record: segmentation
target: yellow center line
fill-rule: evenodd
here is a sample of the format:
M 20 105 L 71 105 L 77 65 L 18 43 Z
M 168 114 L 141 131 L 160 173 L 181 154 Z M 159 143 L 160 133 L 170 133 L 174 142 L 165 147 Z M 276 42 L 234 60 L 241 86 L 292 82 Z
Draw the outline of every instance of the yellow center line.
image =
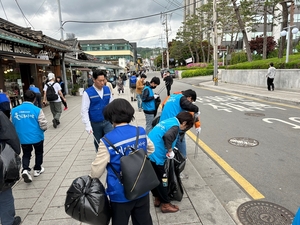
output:
M 222 168 L 239 184 L 252 198 L 256 200 L 260 199 L 265 198 L 258 190 L 243 177 L 235 170 L 224 160 L 208 146 L 202 141 L 199 138 L 197 143 L 213 160 Z M 196 136 L 190 131 L 186 132 L 189 137 L 196 142 L 197 140 Z

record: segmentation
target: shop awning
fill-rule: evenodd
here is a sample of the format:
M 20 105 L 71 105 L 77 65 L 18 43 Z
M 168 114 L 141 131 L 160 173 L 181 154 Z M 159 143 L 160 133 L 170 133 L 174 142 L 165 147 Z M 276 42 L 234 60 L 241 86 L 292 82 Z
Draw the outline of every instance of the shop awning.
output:
M 24 57 L 18 56 L 13 56 L 13 57 L 17 63 L 23 63 L 32 64 L 36 64 L 49 65 L 52 63 L 48 60 L 46 60 L 35 58 Z

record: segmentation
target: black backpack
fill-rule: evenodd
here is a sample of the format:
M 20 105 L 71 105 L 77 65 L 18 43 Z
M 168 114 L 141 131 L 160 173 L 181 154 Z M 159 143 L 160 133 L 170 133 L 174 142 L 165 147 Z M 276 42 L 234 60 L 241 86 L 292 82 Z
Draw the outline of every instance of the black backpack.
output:
M 53 87 L 55 83 L 54 83 L 51 85 L 50 85 L 47 83 L 46 82 L 47 87 L 48 87 L 46 91 L 46 95 L 47 101 L 54 101 L 58 99 L 58 96 L 55 91 L 54 87 Z

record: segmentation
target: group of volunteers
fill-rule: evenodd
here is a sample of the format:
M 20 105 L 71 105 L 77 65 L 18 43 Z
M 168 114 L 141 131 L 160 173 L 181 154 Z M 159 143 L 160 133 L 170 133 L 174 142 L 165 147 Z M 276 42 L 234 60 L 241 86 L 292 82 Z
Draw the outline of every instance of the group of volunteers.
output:
M 124 155 L 128 155 L 137 142 L 138 149 L 142 149 L 147 153 L 160 184 L 151 191 L 154 198 L 154 206 L 159 208 L 164 213 L 173 213 L 178 211 L 179 207 L 171 203 L 167 187 L 162 181 L 165 171 L 164 165 L 166 160 L 174 157 L 173 149 L 177 147 L 185 158 L 186 154 L 185 132 L 195 125 L 197 133 L 201 131 L 199 119 L 199 109 L 194 103 L 197 97 L 196 92 L 190 89 L 172 94 L 163 102 L 163 108 L 157 124 L 153 126 L 153 121 L 157 113 L 157 102 L 159 95 L 155 94 L 154 90 L 160 83 L 160 77 L 153 77 L 149 82 L 145 73 L 140 73 L 138 80 L 135 72 L 125 78 L 121 76 L 117 80 L 123 79 L 122 85 L 128 78 L 132 95 L 131 101 L 137 100 L 139 111 L 143 110 L 146 121 L 145 128 L 138 126 L 138 140 L 137 136 L 137 127 L 131 124 L 134 119 L 135 110 L 130 102 L 123 98 L 114 98 L 112 91 L 107 82 L 107 75 L 105 70 L 94 70 L 89 76 L 89 86 L 82 94 L 81 116 L 87 132 L 93 136 L 96 155 L 92 163 L 90 177 L 99 179 L 107 171 L 106 183 L 107 187 L 106 193 L 109 198 L 112 212 L 112 225 L 127 225 L 130 217 L 134 225 L 153 225 L 150 213 L 150 201 L 148 192 L 133 200 L 126 199 L 123 186 L 115 173 L 121 173 L 120 159 Z M 64 85 L 60 77 L 55 78 L 54 73 L 49 73 L 43 89 L 43 95 L 34 85 L 32 80 L 30 87 L 24 94 L 24 102 L 11 110 L 11 114 L 0 110 L 0 139 L 2 146 L 10 147 L 17 157 L 22 149 L 22 160 L 14 160 L 10 166 L 14 166 L 20 169 L 22 163 L 21 175 L 25 183 L 33 182 L 32 173 L 35 178 L 46 171 L 43 165 L 44 143 L 44 133 L 48 127 L 48 123 L 42 109 L 41 101 L 45 105 L 49 102 L 51 112 L 53 116 L 52 122 L 55 129 L 59 126 L 62 112 L 62 102 L 67 110 Z M 17 225 L 21 223 L 21 218 L 15 214 L 14 200 L 11 187 L 19 178 L 19 170 L 13 170 L 17 179 L 5 180 L 0 177 L 0 218 L 2 225 Z M 33 148 L 35 152 L 34 166 L 30 169 L 30 164 Z M 118 154 L 103 137 L 109 140 L 119 150 Z M 130 86 L 135 77 L 135 86 Z M 3 163 L 0 156 L 0 168 Z
M 120 160 L 122 156 L 130 154 L 130 148 L 135 145 L 137 134 L 137 128 L 130 123 L 135 119 L 134 115 L 135 111 L 130 102 L 123 98 L 118 98 L 114 99 L 109 89 L 105 84 L 106 74 L 104 70 L 97 70 L 93 71 L 94 84 L 83 92 L 82 101 L 81 116 L 87 132 L 93 136 L 96 154 L 94 161 L 92 163 L 90 176 L 93 178 L 100 178 L 107 170 L 106 183 L 107 187 L 106 192 L 110 200 L 112 212 L 112 225 L 127 225 L 130 217 L 132 221 L 133 225 L 153 225 L 150 213 L 150 206 L 149 193 L 146 193 L 138 198 L 133 200 L 126 199 L 123 186 L 115 173 L 121 173 L 121 169 Z M 197 97 L 196 92 L 190 89 L 172 94 L 164 101 L 161 115 L 158 123 L 153 128 L 152 123 L 157 112 L 156 100 L 159 96 L 152 91 L 160 84 L 160 77 L 154 77 L 148 82 L 145 74 L 141 74 L 134 87 L 129 85 L 130 89 L 137 89 L 139 80 L 142 85 L 141 90 L 137 95 L 141 102 L 137 109 L 143 109 L 146 120 L 146 128 L 138 127 L 139 131 L 138 142 L 137 146 L 147 152 L 160 184 L 151 191 L 154 197 L 154 206 L 159 207 L 163 213 L 173 213 L 178 211 L 179 207 L 171 203 L 168 193 L 168 189 L 162 181 L 165 170 L 164 165 L 166 160 L 174 157 L 173 149 L 177 146 L 186 158 L 186 146 L 184 134 L 188 130 L 194 125 L 198 134 L 201 130 L 199 116 L 200 115 L 199 108 L 194 103 Z M 136 73 L 132 73 L 129 78 L 129 84 L 132 77 L 136 77 Z M 111 147 L 113 144 L 118 151 L 118 153 Z M 131 101 L 134 101 L 135 96 L 131 95 Z M 111 143 L 106 142 L 107 138 Z M 118 79 L 122 79 L 121 75 Z
M 11 109 L 8 97 L 3 91 L 0 96 L 4 100 L 0 108 L 0 142 L 1 140 L 0 162 L 1 174 L 4 174 L 0 178 L 0 220 L 2 225 L 17 225 L 21 223 L 21 218 L 15 215 L 14 199 L 12 193 L 12 187 L 20 177 L 19 171 L 22 166 L 21 175 L 26 183 L 32 183 L 32 176 L 37 177 L 45 171 L 43 166 L 44 142 L 44 133 L 48 127 L 48 123 L 42 109 L 41 98 L 41 93 L 39 88 L 35 87 L 33 78 L 28 90 L 24 92 L 24 99 L 23 103 Z M 54 73 L 49 73 L 47 77 L 48 78 L 44 85 L 43 104 L 46 105 L 48 101 L 53 117 L 53 127 L 56 128 L 60 123 L 60 119 L 62 111 L 61 103 L 67 111 L 67 103 L 65 97 L 65 85 L 60 77 L 55 78 Z M 32 157 L 33 148 L 35 155 L 34 166 L 30 169 L 30 161 Z M 22 161 L 19 156 L 22 148 Z

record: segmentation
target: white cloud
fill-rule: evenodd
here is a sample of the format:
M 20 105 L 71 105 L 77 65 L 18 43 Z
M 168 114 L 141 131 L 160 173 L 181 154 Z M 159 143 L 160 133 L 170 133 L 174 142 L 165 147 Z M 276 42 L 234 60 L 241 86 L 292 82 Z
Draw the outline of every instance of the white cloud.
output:
M 78 39 L 107 39 L 122 38 L 131 42 L 137 42 L 138 47 L 162 47 L 162 36 L 164 46 L 166 46 L 166 40 L 165 28 L 159 15 L 142 19 L 131 21 L 93 24 L 89 23 L 73 23 L 65 21 L 107 21 L 143 17 L 164 12 L 178 8 L 182 6 L 182 0 L 107 0 L 109 1 L 101 0 L 60 0 L 62 16 L 64 32 L 64 38 L 66 38 L 66 33 L 74 33 Z M 56 39 L 60 39 L 58 2 L 54 0 L 17 0 L 23 12 L 30 23 L 26 22 L 15 1 L 9 0 L 2 0 L 2 4 L 4 8 L 0 8 L 0 16 L 6 20 L 5 12 L 9 21 L 23 27 L 28 27 L 33 26 L 34 30 L 41 30 L 46 35 Z M 183 8 L 172 12 L 168 17 L 169 42 L 175 37 L 183 19 Z

